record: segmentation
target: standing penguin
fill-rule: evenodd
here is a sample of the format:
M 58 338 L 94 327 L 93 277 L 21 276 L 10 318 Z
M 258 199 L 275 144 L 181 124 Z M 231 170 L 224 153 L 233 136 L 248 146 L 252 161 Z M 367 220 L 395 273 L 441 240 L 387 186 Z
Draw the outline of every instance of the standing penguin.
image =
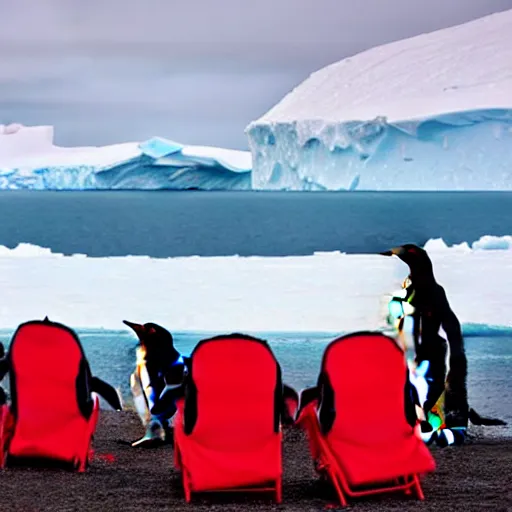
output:
M 161 442 L 173 440 L 170 428 L 170 422 L 176 411 L 175 400 L 161 400 L 161 396 L 166 388 L 173 385 L 179 387 L 182 382 L 186 371 L 185 360 L 175 348 L 173 338 L 170 332 L 158 324 L 152 323 L 138 324 L 124 320 L 123 323 L 130 327 L 137 335 L 139 342 L 137 349 L 136 368 L 129 379 L 136 409 L 146 429 L 145 435 L 140 439 L 134 442 L 132 446 L 148 446 Z
M 426 415 L 435 407 L 444 391 L 443 410 L 446 429 L 444 435 L 449 437 L 447 444 L 459 444 L 463 442 L 469 419 L 475 424 L 499 425 L 505 423 L 500 420 L 482 418 L 474 411 L 469 409 L 467 393 L 467 361 L 460 322 L 451 308 L 448 301 L 444 288 L 436 282 L 431 261 L 426 251 L 413 244 L 407 244 L 382 253 L 382 255 L 391 256 L 395 255 L 408 265 L 410 271 L 407 282 L 406 294 L 403 300 L 413 306 L 413 336 L 416 355 L 416 362 L 418 366 L 423 362 L 428 361 L 428 368 L 426 376 L 429 386 L 423 408 Z M 446 334 L 450 348 L 449 371 L 446 377 L 446 341 L 439 333 L 441 326 Z
M 413 336 L 417 365 L 426 360 L 429 361 L 429 375 L 432 380 L 425 404 L 425 410 L 431 410 L 445 389 L 446 363 L 446 340 L 438 334 L 441 326 L 446 334 L 450 348 L 450 370 L 446 379 L 445 409 L 447 426 L 467 428 L 469 411 L 467 395 L 467 362 L 460 322 L 451 308 L 443 288 L 435 279 L 432 263 L 426 251 L 413 244 L 407 244 L 382 253 L 386 256 L 398 256 L 409 268 L 409 284 L 405 300 L 414 308 L 413 319 Z
M 426 251 L 413 244 L 406 244 L 381 254 L 389 256 L 396 255 L 410 268 L 409 276 L 410 284 L 406 299 L 414 307 L 413 320 L 413 334 L 417 365 L 425 360 L 429 360 L 429 373 L 432 380 L 424 407 L 427 412 L 435 405 L 445 388 L 447 341 L 439 335 L 441 326 L 446 334 L 450 348 L 449 371 L 446 379 L 445 410 L 445 420 L 447 427 L 467 428 L 469 411 L 467 396 L 467 362 L 460 323 L 450 306 L 444 288 L 435 281 L 432 263 Z

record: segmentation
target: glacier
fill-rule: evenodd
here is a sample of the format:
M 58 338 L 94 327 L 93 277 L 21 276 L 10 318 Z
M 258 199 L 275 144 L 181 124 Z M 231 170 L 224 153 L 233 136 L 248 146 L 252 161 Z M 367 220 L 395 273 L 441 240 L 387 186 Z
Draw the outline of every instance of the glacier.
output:
M 138 143 L 125 143 L 99 147 L 80 147 L 66 148 L 53 145 L 54 128 L 50 126 L 25 126 L 14 124 L 0 126 L 0 190 L 26 189 L 47 190 L 102 190 L 125 189 L 150 190 L 166 189 L 183 190 L 195 189 L 204 190 L 246 190 L 251 188 L 251 176 L 252 160 L 250 152 L 203 146 L 191 146 L 157 137 Z
M 328 66 L 312 74 L 259 119 L 250 123 L 246 129 L 253 161 L 252 189 L 281 190 L 512 190 L 512 9 L 487 16 L 468 23 L 376 47 Z

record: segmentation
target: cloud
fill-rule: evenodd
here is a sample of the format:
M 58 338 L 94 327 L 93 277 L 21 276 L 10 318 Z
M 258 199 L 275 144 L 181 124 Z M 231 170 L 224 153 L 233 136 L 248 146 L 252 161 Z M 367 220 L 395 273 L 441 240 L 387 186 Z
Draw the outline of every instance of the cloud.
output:
M 432 0 L 428 2 L 402 0 L 87 0 L 0 0 L 0 123 L 6 120 L 55 124 L 58 138 L 70 144 L 102 143 L 125 140 L 153 134 L 167 135 L 191 143 L 214 143 L 245 148 L 244 126 L 262 114 L 310 73 L 330 63 L 376 45 L 463 22 L 497 11 L 512 8 L 512 0 Z

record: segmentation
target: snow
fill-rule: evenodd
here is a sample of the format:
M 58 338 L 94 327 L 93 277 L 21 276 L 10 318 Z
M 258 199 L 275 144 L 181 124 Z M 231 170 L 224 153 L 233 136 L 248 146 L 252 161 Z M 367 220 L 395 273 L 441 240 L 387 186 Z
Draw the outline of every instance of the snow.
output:
M 512 75 L 509 68 L 512 58 L 512 10 L 488 16 L 463 24 L 380 46 L 328 66 L 314 73 L 260 119 L 256 123 L 291 122 L 304 119 L 338 123 L 359 120 L 370 120 L 385 114 L 389 122 L 405 121 L 449 113 L 498 108 L 512 108 Z
M 29 244 L 21 244 L 13 249 L 0 246 L 0 284 L 3 299 L 0 305 L 0 328 L 14 328 L 21 322 L 46 316 L 78 328 L 123 329 L 122 320 L 152 321 L 169 326 L 173 331 L 260 332 L 298 331 L 307 332 L 343 332 L 360 329 L 385 328 L 386 297 L 399 288 L 408 271 L 407 266 L 398 259 L 375 255 L 360 255 L 336 253 L 320 253 L 299 257 L 197 257 L 158 259 L 143 257 L 92 258 L 84 255 L 66 256 Z M 463 247 L 447 247 L 442 240 L 430 240 L 426 245 L 433 261 L 436 278 L 445 288 L 452 306 L 465 328 L 474 324 L 511 328 L 512 288 L 502 285 L 512 280 L 511 236 L 501 238 L 485 237 Z
M 44 126 L 0 125 L 0 189 L 18 189 L 22 188 L 59 190 L 108 189 L 184 189 L 190 188 L 211 189 L 250 189 L 250 176 L 252 161 L 250 152 L 203 146 L 191 146 L 157 137 L 143 142 L 131 142 L 100 147 L 82 147 L 66 148 L 53 145 L 54 131 L 53 126 Z
M 27 126 L 17 125 L 17 130 L 13 131 L 12 125 L 5 126 L 2 133 L 2 125 L 0 125 L 0 169 L 13 168 L 31 169 L 52 166 L 56 167 L 63 166 L 71 167 L 76 166 L 101 166 L 105 167 L 135 158 L 141 154 L 136 143 L 128 143 L 99 147 L 75 147 L 67 148 L 53 145 L 54 133 L 54 126 Z
M 512 14 L 510 10 L 460 25 L 374 48 L 326 67 L 314 73 L 259 119 L 249 124 L 246 130 L 253 159 L 253 187 L 259 189 L 317 190 L 321 189 L 426 190 L 481 190 L 512 189 L 512 166 L 510 158 L 512 142 Z

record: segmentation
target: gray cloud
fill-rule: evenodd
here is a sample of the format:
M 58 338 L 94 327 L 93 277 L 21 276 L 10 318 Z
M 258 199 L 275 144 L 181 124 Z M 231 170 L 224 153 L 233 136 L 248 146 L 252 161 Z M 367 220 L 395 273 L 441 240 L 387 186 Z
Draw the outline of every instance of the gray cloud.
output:
M 467 21 L 497 11 L 512 8 L 512 0 L 432 0 L 428 2 L 418 0 L 128 0 L 0 0 L 0 122 L 18 121 L 30 124 L 43 123 L 56 125 L 58 142 L 68 145 L 109 143 L 144 138 L 157 134 L 190 143 L 215 144 L 245 149 L 246 141 L 243 129 L 248 122 L 264 113 L 287 92 L 316 69 L 369 47 Z

